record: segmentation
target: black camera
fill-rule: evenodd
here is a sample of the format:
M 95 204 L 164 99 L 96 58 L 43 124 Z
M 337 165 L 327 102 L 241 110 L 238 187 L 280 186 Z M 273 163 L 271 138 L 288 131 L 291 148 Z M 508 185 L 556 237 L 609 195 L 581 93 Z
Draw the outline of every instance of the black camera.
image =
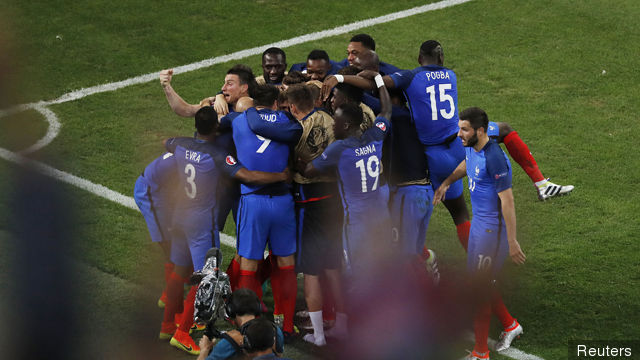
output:
M 215 327 L 215 323 L 217 319 L 224 317 L 225 313 L 225 303 L 231 294 L 231 288 L 228 275 L 218 268 L 222 262 L 222 254 L 220 249 L 214 247 L 207 251 L 204 267 L 199 271 L 193 273 L 190 279 L 192 284 L 199 284 L 196 294 L 194 308 L 194 322 L 201 324 L 206 324 L 205 334 L 211 339 L 221 337 L 220 333 Z

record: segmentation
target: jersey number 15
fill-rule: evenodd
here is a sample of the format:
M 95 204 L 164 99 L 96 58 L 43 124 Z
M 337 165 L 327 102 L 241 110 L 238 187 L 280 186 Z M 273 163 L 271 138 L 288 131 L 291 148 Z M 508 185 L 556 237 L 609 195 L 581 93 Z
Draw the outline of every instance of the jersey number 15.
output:
M 454 116 L 455 112 L 455 108 L 454 101 L 453 97 L 447 94 L 446 91 L 451 89 L 452 85 L 447 83 L 443 83 L 438 85 L 439 95 L 439 103 L 441 104 L 449 102 L 449 112 L 445 111 L 442 107 L 440 110 L 440 115 L 445 119 L 450 119 Z M 430 100 L 430 106 L 431 110 L 432 120 L 438 120 L 438 108 L 436 100 L 436 85 L 432 85 L 426 88 L 426 93 L 429 94 Z

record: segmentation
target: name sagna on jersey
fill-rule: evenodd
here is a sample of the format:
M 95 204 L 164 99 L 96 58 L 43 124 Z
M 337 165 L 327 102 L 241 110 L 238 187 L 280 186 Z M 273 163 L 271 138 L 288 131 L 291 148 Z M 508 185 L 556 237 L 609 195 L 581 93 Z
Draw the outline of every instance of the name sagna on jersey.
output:
M 375 144 L 371 144 L 363 147 L 357 148 L 356 147 L 355 152 L 356 156 L 362 156 L 370 154 L 375 152 L 376 151 Z

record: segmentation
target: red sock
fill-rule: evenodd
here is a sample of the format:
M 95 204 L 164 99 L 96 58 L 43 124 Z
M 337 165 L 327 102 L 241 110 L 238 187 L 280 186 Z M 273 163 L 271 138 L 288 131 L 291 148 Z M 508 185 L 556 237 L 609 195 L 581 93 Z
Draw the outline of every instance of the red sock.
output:
M 474 350 L 479 353 L 484 353 L 488 352 L 488 336 L 491 317 L 491 307 L 489 303 L 483 303 L 477 308 L 476 313 L 474 317 L 474 322 L 475 344 Z
M 320 276 L 320 283 L 322 294 L 322 301 L 323 305 L 322 310 L 323 320 L 335 320 L 336 316 L 335 311 L 335 300 L 328 281 L 325 276 Z
M 281 276 L 281 271 L 277 264 L 277 259 L 271 257 L 270 266 L 271 270 L 270 272 L 271 282 L 271 286 L 274 302 L 274 312 L 273 310 L 274 315 L 279 315 L 283 314 L 283 313 L 280 307 L 281 301 L 280 295 L 282 294 L 281 287 L 281 282 L 273 280 Z
M 293 319 L 295 314 L 295 310 L 297 291 L 297 280 L 293 265 L 290 266 L 280 267 L 277 276 L 272 277 L 272 284 L 274 284 L 274 292 L 277 291 L 280 295 L 276 297 L 274 293 L 274 300 L 278 299 L 281 304 L 277 306 L 284 316 L 283 331 L 294 333 L 293 324 Z
M 467 251 L 470 228 L 470 221 L 466 221 L 466 222 L 456 225 L 457 233 L 459 240 L 465 251 Z
M 170 275 L 171 275 L 173 271 L 175 266 L 173 263 L 169 262 L 165 263 L 164 264 L 164 274 L 165 282 L 168 283 L 169 281 Z
M 492 312 L 497 316 L 501 323 L 504 329 L 507 329 L 512 326 L 515 320 L 510 314 L 507 309 L 504 303 L 500 294 L 496 290 L 493 294 L 491 304 Z
M 513 131 L 506 136 L 505 136 L 503 141 L 511 157 L 518 163 L 531 179 L 535 183 L 545 179 L 539 169 L 537 164 L 528 147 L 520 138 L 516 131 Z
M 181 317 L 180 321 L 179 330 L 183 331 L 188 333 L 193 324 L 194 309 L 194 305 L 196 293 L 198 286 L 192 286 L 184 302 L 184 310 Z
M 172 272 L 169 277 L 169 280 L 167 284 L 167 300 L 165 304 L 164 315 L 164 322 L 170 322 L 174 321 L 175 314 L 183 312 L 183 300 L 182 302 L 184 278 L 182 278 L 174 272 Z
M 240 268 L 240 264 L 237 262 L 235 258 L 233 258 L 230 263 L 226 271 L 226 272 L 229 277 L 230 284 L 232 291 L 236 290 L 238 286 Z
M 262 290 L 261 285 L 258 281 L 256 274 L 256 271 L 240 270 L 239 273 L 238 288 L 247 288 L 252 290 L 256 293 L 260 300 L 262 299 Z

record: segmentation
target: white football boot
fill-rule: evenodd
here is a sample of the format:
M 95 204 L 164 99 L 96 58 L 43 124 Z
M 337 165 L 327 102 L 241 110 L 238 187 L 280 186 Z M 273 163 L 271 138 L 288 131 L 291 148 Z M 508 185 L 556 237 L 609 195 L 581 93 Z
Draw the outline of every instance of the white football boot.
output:
M 546 179 L 539 185 L 535 185 L 538 191 L 538 195 L 539 199 L 543 201 L 555 196 L 564 195 L 570 193 L 574 189 L 574 185 L 561 185 L 555 184 Z
M 516 325 L 509 329 L 504 331 L 500 333 L 499 339 L 495 346 L 496 351 L 500 352 L 509 348 L 514 339 L 521 337 L 519 336 L 523 334 L 523 329 L 521 325 L 516 321 Z

